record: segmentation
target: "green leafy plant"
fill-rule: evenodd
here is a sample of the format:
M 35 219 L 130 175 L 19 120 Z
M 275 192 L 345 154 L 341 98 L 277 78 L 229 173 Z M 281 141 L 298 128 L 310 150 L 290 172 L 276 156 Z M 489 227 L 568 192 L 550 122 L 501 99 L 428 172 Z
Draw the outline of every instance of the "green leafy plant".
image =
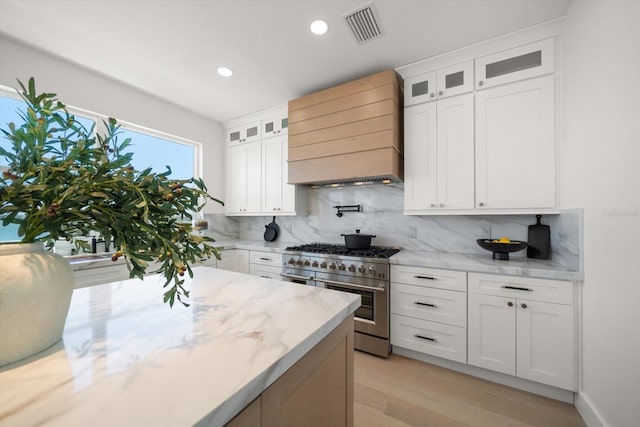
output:
M 87 243 L 74 237 L 87 235 L 91 231 L 98 232 L 107 241 L 113 241 L 112 261 L 125 256 L 131 277 L 142 278 L 149 267 L 166 278 L 164 300 L 172 306 L 176 299 L 186 306 L 190 291 L 183 286 L 185 271 L 193 278 L 191 265 L 202 258 L 221 257 L 210 243 L 214 239 L 193 234 L 191 227 L 192 213 L 200 210 L 207 199 L 224 204 L 210 195 L 201 179 L 172 180 L 170 168 L 159 174 L 148 168 L 139 172 L 131 165 L 132 153 L 124 153 L 131 142 L 129 138 L 119 142 L 119 126 L 113 117 L 104 122 L 107 131 L 103 136 L 81 125 L 53 93 L 36 94 L 35 83 L 32 77 L 26 87 L 19 81 L 21 95 L 27 105 L 26 111 L 20 112 L 23 124 L 9 123 L 3 135 L 11 142 L 9 151 L 0 147 L 0 155 L 9 163 L 0 180 L 0 217 L 4 225 L 17 224 L 22 243 L 45 242 L 49 248 L 60 238 L 74 241 L 77 246 L 87 248 Z

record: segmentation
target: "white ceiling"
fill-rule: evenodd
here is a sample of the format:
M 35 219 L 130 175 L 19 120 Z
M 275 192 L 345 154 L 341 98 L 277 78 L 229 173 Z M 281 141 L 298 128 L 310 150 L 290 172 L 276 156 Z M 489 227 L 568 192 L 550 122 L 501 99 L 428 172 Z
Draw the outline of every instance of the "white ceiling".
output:
M 374 0 L 384 32 L 383 38 L 357 45 L 343 20 L 343 15 L 370 2 L 363 0 L 0 0 L 0 32 L 74 62 L 218 121 L 223 121 L 276 105 L 312 92 L 373 73 L 402 65 L 565 15 L 572 0 Z M 319 17 L 329 22 L 330 30 L 324 37 L 313 36 L 308 29 L 310 22 Z M 216 70 L 221 64 L 232 68 L 236 74 L 231 78 L 218 77 Z

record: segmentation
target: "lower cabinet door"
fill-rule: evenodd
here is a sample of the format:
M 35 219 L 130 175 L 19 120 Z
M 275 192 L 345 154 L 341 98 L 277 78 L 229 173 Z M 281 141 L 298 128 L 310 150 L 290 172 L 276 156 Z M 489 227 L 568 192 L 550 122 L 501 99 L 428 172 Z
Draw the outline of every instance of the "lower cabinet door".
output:
M 447 359 L 462 363 L 466 363 L 466 328 L 437 323 L 400 315 L 391 314 L 391 344 L 401 347 Z
M 573 307 L 569 305 L 555 304 L 517 299 L 517 376 L 527 379 L 570 390 L 575 390 L 576 386 L 574 365 L 575 349 Z
M 516 375 L 516 318 L 515 299 L 511 298 L 469 293 L 468 298 L 468 364 L 512 375 Z

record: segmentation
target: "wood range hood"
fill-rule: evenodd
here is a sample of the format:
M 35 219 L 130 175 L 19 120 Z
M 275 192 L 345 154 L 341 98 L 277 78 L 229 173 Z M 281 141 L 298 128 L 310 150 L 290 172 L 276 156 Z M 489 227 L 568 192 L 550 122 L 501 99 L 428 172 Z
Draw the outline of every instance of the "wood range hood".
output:
M 394 70 L 388 70 L 299 98 L 288 102 L 288 184 L 328 186 L 356 184 L 400 182 L 403 178 L 403 166 L 401 118 L 402 97 L 400 79 Z

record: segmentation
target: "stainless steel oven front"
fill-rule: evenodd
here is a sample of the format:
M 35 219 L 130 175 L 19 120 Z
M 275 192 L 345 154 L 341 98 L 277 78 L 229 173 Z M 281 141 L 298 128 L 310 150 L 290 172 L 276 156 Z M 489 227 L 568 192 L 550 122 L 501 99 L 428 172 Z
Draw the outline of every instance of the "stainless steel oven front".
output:
M 383 356 L 388 358 L 389 346 L 389 281 L 355 277 L 348 277 L 349 282 L 345 282 L 345 276 L 341 275 L 317 272 L 315 278 L 316 286 L 340 291 L 353 293 L 361 296 L 361 305 L 354 314 L 355 332 L 355 348 Z

